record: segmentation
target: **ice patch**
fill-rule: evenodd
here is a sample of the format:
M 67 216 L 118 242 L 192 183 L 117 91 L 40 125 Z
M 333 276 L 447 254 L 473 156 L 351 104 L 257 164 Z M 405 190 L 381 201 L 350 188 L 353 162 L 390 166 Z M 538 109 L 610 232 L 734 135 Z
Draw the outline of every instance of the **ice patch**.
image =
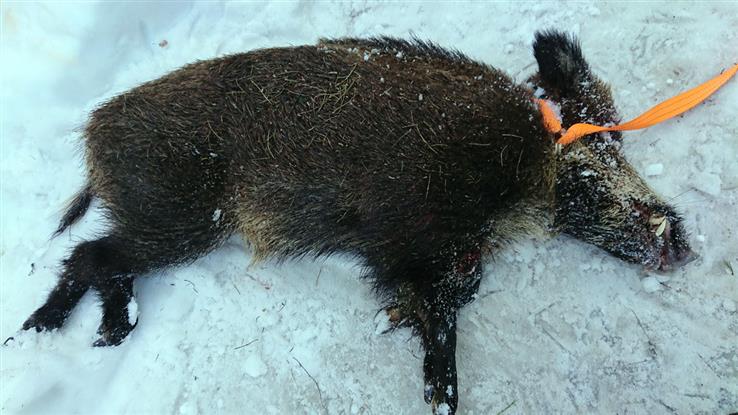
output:
M 704 172 L 696 175 L 692 181 L 693 186 L 707 194 L 714 196 L 718 196 L 721 191 L 721 186 L 722 182 L 719 175 L 714 173 Z
M 651 293 L 661 290 L 662 286 L 658 279 L 659 278 L 653 277 L 655 276 L 650 276 L 645 278 L 641 281 L 642 283 L 643 288 L 646 292 Z
M 198 413 L 198 411 L 194 403 L 192 402 L 183 402 L 179 408 L 179 411 L 178 411 L 180 415 L 188 415 L 193 414 L 193 415 Z
M 220 220 L 222 213 L 221 209 L 216 209 L 213 213 L 212 217 L 212 221 L 214 222 L 218 222 Z
M 662 174 L 664 168 L 663 164 L 659 163 L 655 163 L 650 165 L 646 167 L 645 172 L 646 176 L 657 176 Z
M 262 376 L 266 374 L 268 370 L 265 364 L 258 355 L 252 353 L 245 361 L 243 365 L 243 369 L 246 374 L 253 378 L 257 378 Z

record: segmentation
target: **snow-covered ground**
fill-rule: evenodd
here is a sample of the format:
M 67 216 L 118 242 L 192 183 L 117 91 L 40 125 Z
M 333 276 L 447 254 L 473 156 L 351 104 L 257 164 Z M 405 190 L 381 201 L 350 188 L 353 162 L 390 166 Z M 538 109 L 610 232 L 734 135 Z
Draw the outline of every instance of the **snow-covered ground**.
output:
M 263 47 L 314 43 L 320 36 L 417 35 L 455 48 L 523 79 L 535 69 L 530 46 L 535 28 L 559 27 L 580 35 L 585 53 L 597 73 L 612 84 L 615 99 L 626 118 L 711 77 L 738 60 L 738 6 L 735 2 L 659 3 L 376 3 L 361 1 L 202 3 L 87 2 L 34 4 L 2 2 L 1 86 L 0 339 L 15 337 L 0 349 L 0 411 L 4 414 L 243 414 L 421 414 L 429 411 L 422 398 L 421 350 L 407 329 L 387 335 L 376 334 L 373 319 L 378 305 L 354 262 L 343 257 L 248 267 L 251 253 L 237 240 L 194 264 L 139 278 L 135 284 L 141 320 L 130 338 L 118 348 L 91 348 L 100 315 L 95 297 L 88 294 L 61 331 L 41 334 L 16 332 L 55 283 L 58 263 L 75 243 L 105 226 L 94 211 L 70 231 L 50 242 L 62 205 L 84 182 L 78 131 L 94 104 L 191 61 Z M 524 241 L 500 254 L 489 268 L 478 299 L 460 313 L 458 355 L 461 414 L 494 414 L 508 407 L 506 414 L 555 413 L 726 413 L 738 410 L 738 80 L 734 80 L 709 101 L 680 119 L 626 136 L 625 154 L 653 187 L 682 209 L 700 259 L 666 278 L 651 276 L 594 248 L 565 237 L 547 241 Z

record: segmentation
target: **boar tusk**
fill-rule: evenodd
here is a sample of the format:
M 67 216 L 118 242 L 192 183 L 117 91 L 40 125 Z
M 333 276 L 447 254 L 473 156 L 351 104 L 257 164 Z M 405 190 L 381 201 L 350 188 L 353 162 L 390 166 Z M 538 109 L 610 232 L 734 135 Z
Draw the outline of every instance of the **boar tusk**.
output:
M 657 215 L 652 215 L 649 220 L 649 224 L 654 225 L 660 225 L 664 222 L 666 218 L 665 216 Z
M 666 220 L 662 220 L 662 221 L 658 227 L 655 232 L 656 236 L 661 236 L 663 233 L 665 229 L 668 222 Z

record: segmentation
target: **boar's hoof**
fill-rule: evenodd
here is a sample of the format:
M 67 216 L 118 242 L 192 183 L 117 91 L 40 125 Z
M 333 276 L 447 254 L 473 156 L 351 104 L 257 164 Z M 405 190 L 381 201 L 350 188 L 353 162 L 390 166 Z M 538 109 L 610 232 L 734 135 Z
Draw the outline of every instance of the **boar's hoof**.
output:
M 135 326 L 130 324 L 126 322 L 124 326 L 119 326 L 112 329 L 104 329 L 101 327 L 97 332 L 102 336 L 92 344 L 95 347 L 116 346 L 120 345 L 123 341 L 133 329 Z
M 424 399 L 427 404 L 431 403 L 433 399 L 435 389 L 433 385 L 431 384 L 426 384 L 424 388 Z
M 456 413 L 456 400 L 451 396 L 447 396 L 446 393 L 438 390 L 431 385 L 426 385 L 425 390 L 426 402 L 431 403 L 433 414 L 436 415 L 452 415 Z M 429 400 L 428 394 L 432 395 Z
M 425 373 L 425 377 L 424 398 L 426 403 L 430 404 L 434 415 L 438 415 L 455 414 L 458 403 L 455 362 L 454 360 L 443 361 L 439 356 L 434 357 L 433 354 L 427 353 L 424 367 Z
M 63 324 L 67 316 L 64 310 L 58 310 L 44 306 L 35 311 L 23 324 L 22 329 L 27 330 L 34 328 L 37 332 L 46 331 L 51 331 L 60 328 Z
M 104 323 L 98 328 L 98 333 L 102 336 L 92 344 L 95 347 L 116 346 L 120 345 L 123 341 L 130 333 L 134 329 L 137 322 L 131 325 L 128 321 L 118 321 L 115 325 L 111 325 Z
M 426 403 L 431 404 L 433 413 L 435 415 L 453 415 L 456 411 L 456 400 L 452 395 L 448 395 L 447 392 L 453 393 L 448 387 L 446 391 L 442 391 L 438 389 L 431 384 L 426 384 L 424 390 L 424 399 Z

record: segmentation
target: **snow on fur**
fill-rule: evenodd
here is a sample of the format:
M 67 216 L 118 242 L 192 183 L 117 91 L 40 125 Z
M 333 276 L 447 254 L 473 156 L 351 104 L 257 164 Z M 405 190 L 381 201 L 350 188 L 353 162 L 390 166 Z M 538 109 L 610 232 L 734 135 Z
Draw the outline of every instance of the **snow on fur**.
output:
M 373 319 L 378 305 L 352 259 L 339 257 L 249 267 L 250 252 L 237 240 L 191 265 L 159 272 L 136 281 L 138 328 L 122 346 L 108 349 L 90 348 L 99 319 L 98 300 L 88 293 L 63 329 L 53 333 L 17 333 L 18 329 L 55 283 L 58 263 L 73 245 L 106 226 L 94 211 L 67 233 L 49 242 L 63 204 L 84 182 L 77 132 L 87 112 L 109 97 L 192 61 L 263 47 L 314 43 L 320 37 L 388 35 L 426 38 L 508 71 L 522 81 L 534 68 L 530 45 L 535 29 L 557 26 L 578 34 L 594 71 L 613 86 L 614 97 L 624 119 L 703 81 L 734 62 L 738 8 L 732 3 L 656 5 L 525 3 L 357 4 L 334 1 L 330 3 L 166 3 L 2 4 L 2 80 L 0 252 L 0 337 L 14 337 L 0 351 L 0 409 L 4 413 L 242 413 L 245 407 L 269 414 L 296 413 L 425 413 L 419 344 L 406 329 L 388 335 L 376 334 Z M 738 84 L 734 81 L 704 104 L 680 119 L 647 130 L 625 134 L 625 153 L 639 172 L 653 172 L 647 182 L 680 207 L 693 234 L 693 246 L 702 258 L 670 276 L 648 276 L 592 247 L 563 237 L 548 241 L 527 241 L 499 254 L 482 285 L 478 299 L 459 313 L 459 356 L 460 413 L 496 413 L 512 404 L 506 413 L 578 412 L 725 413 L 738 410 L 738 345 L 738 234 L 735 214 L 738 201 Z

